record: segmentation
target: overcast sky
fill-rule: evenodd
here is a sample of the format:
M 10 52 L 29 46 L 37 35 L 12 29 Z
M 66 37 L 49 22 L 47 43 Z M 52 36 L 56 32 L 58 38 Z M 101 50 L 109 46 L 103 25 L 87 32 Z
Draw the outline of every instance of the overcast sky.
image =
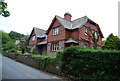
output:
M 9 33 L 11 30 L 24 34 L 30 34 L 31 31 L 33 27 L 37 27 L 42 29 L 47 30 L 53 19 L 55 15 L 57 15 L 61 17 L 64 17 L 64 13 L 68 12 L 71 13 L 72 17 L 72 20 L 74 20 L 81 17 L 86 15 L 87 16 L 92 20 L 96 22 L 100 26 L 101 30 L 102 31 L 105 38 L 108 37 L 109 34 L 112 33 L 115 35 L 118 35 L 118 1 L 120 0 L 4 0 L 8 3 L 8 7 L 7 10 L 9 10 L 11 15 L 8 17 L 7 18 L 0 16 L 0 29 L 4 30 L 4 31 Z

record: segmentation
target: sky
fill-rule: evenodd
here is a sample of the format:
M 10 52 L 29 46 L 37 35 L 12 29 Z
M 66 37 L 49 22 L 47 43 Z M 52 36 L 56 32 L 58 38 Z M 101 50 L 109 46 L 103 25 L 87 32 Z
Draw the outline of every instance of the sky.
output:
M 8 6 L 7 10 L 11 11 L 10 12 L 10 16 L 5 18 L 6 17 L 0 16 L 0 30 L 3 30 L 8 33 L 11 31 L 15 31 L 19 33 L 26 34 L 30 34 L 31 30 L 32 32 L 33 27 L 37 27 L 42 29 L 47 30 L 52 21 L 56 14 L 57 15 L 61 17 L 64 17 L 64 15 L 67 11 L 68 12 L 72 15 L 72 20 L 74 20 L 81 17 L 86 16 L 98 24 L 99 24 L 101 30 L 105 38 L 111 33 L 118 36 L 118 1 L 120 0 L 5 0 L 6 3 L 7 1 Z

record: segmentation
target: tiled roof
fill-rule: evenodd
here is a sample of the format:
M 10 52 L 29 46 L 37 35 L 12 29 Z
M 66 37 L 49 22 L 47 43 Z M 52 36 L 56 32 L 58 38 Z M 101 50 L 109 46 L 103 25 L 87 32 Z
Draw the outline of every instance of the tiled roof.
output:
M 69 38 L 64 42 L 67 43 L 79 43 L 71 37 Z
M 94 23 L 95 23 L 97 27 L 99 30 L 101 37 L 104 38 L 104 37 L 99 27 L 99 25 L 86 16 L 84 16 L 81 18 L 77 19 L 73 21 L 68 21 L 63 18 L 62 18 L 58 16 L 56 16 L 57 20 L 67 29 L 72 30 L 78 28 L 82 26 L 89 20 Z
M 73 21 L 68 21 L 58 16 L 56 16 L 56 17 L 64 27 L 71 30 L 71 29 L 75 29 L 80 27 L 81 26 L 86 23 L 89 18 L 86 16 L 83 17 L 75 20 Z
M 31 38 L 33 31 L 35 33 L 36 37 L 41 38 L 45 37 L 47 35 L 45 33 L 47 32 L 45 30 L 34 27 L 33 27 L 32 31 L 28 39 L 29 40 L 30 40 L 30 36 Z
M 46 35 L 45 33 L 47 32 L 45 30 L 34 27 L 34 31 L 37 37 L 40 38 L 47 36 Z

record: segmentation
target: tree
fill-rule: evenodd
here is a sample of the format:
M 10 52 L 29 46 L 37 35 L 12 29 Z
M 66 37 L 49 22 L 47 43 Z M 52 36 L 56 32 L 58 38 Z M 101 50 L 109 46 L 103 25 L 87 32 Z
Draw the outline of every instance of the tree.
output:
M 6 10 L 7 6 L 7 4 L 8 3 L 4 2 L 4 0 L 1 0 L 0 3 L 0 15 L 4 16 L 5 17 L 11 16 L 10 15 L 9 11 Z
M 120 50 L 120 39 L 116 36 L 112 35 L 114 34 L 112 32 L 107 38 L 104 45 L 103 44 L 103 49 L 107 49 L 114 50 L 115 49 L 116 50 Z
M 5 50 L 5 46 L 7 42 L 11 39 L 8 34 L 8 33 L 3 32 L 5 31 L 0 31 L 2 35 L 2 44 L 3 50 Z
M 24 34 L 21 34 L 14 31 L 11 31 L 9 34 L 9 35 L 12 39 L 19 40 L 25 36 Z
M 8 34 L 8 33 L 3 32 L 5 31 L 0 31 L 1 34 L 2 32 L 2 46 L 4 51 L 8 51 L 12 50 L 17 49 L 15 44 L 15 40 L 11 39 Z
M 5 45 L 4 50 L 6 51 L 10 50 L 9 51 L 15 52 L 13 51 L 17 50 L 17 46 L 15 44 L 15 40 L 12 39 L 8 41 Z
M 85 26 L 86 28 L 85 32 L 92 40 L 94 44 L 93 48 L 96 49 L 97 49 L 97 45 L 99 38 L 100 38 L 99 33 L 97 29 L 93 29 L 89 26 Z

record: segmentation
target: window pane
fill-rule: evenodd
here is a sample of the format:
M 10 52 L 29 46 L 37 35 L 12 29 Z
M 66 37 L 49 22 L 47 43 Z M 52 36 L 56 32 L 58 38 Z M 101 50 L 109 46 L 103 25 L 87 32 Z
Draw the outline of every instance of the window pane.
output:
M 53 36 L 54 34 L 54 28 L 53 30 Z
M 32 40 L 35 40 L 35 36 L 34 37 L 33 35 Z
M 55 28 L 55 35 L 57 35 L 57 28 Z

